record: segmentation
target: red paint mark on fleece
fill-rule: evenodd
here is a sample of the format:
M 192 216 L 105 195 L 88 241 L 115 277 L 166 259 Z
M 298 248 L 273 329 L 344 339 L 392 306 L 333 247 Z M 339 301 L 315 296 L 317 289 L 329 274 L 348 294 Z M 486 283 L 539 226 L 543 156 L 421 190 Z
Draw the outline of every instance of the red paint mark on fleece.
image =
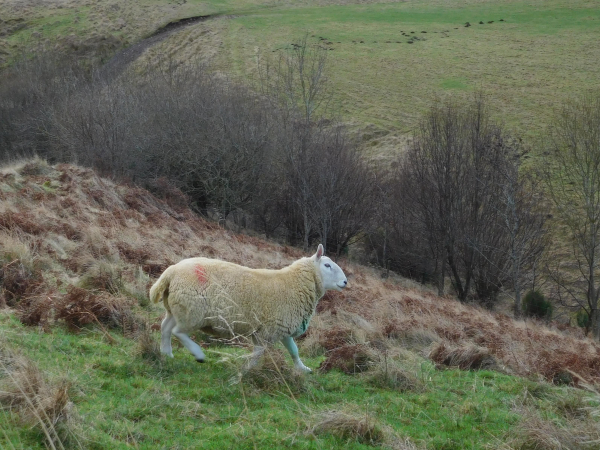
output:
M 196 265 L 198 266 L 195 266 L 195 273 L 200 284 L 205 284 L 208 280 L 208 276 L 204 267 L 200 265 Z

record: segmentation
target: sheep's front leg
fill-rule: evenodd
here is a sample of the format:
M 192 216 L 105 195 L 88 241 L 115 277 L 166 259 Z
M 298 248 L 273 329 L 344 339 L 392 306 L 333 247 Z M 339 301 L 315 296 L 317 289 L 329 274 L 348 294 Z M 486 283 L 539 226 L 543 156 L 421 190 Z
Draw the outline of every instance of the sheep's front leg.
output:
M 309 373 L 313 371 L 302 363 L 300 359 L 297 346 L 292 337 L 288 336 L 289 337 L 283 337 L 281 341 L 290 354 L 294 362 L 295 367 L 300 370 L 304 372 Z
M 161 353 L 173 358 L 172 348 L 171 343 L 171 336 L 173 329 L 176 325 L 176 321 L 173 315 L 172 316 L 168 311 L 161 325 Z
M 205 355 L 202 350 L 200 346 L 196 343 L 186 334 L 179 329 L 179 326 L 175 326 L 172 332 L 180 341 L 194 356 L 197 362 L 201 362 L 201 363 L 205 361 Z

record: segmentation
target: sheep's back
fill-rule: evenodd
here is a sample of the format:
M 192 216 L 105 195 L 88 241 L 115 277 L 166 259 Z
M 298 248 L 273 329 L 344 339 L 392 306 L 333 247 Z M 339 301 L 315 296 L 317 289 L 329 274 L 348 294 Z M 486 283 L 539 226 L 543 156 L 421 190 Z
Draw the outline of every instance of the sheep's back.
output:
M 205 258 L 191 258 L 180 262 L 172 280 L 168 302 L 170 307 L 188 330 L 200 328 L 217 335 L 226 336 L 255 333 L 268 340 L 272 340 L 290 334 L 312 315 L 316 302 L 314 288 L 314 283 L 310 279 L 313 275 L 307 270 L 293 270 L 293 266 L 278 270 L 252 269 L 227 262 Z

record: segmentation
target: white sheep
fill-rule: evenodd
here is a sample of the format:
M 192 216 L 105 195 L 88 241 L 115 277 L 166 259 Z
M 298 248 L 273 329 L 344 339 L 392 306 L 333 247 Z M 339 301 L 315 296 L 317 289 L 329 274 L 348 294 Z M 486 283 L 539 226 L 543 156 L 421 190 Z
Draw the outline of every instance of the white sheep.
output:
M 161 352 L 172 357 L 171 334 L 175 335 L 194 356 L 198 362 L 204 362 L 205 356 L 200 346 L 187 335 L 197 330 L 220 337 L 247 336 L 252 338 L 254 349 L 249 363 L 250 367 L 257 363 L 266 346 L 280 340 L 288 350 L 297 368 L 306 372 L 312 371 L 301 362 L 294 339 L 304 333 L 319 301 L 327 290 L 342 290 L 347 284 L 347 279 L 341 268 L 329 258 L 324 256 L 324 247 L 320 244 L 314 256 L 302 258 L 281 270 L 253 269 L 224 261 L 199 257 L 186 259 L 166 269 L 150 290 L 150 298 L 155 304 L 162 299 L 167 312 L 161 326 Z

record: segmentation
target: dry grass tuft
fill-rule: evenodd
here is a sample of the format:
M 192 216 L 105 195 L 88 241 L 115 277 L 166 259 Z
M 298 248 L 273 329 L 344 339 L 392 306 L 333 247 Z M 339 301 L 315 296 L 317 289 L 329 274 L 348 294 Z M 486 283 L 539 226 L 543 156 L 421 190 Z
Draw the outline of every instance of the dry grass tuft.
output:
M 123 282 L 120 269 L 110 262 L 101 260 L 99 261 L 94 261 L 81 277 L 78 283 L 78 287 L 88 290 L 100 290 L 108 292 L 116 296 L 123 289 Z
M 73 405 L 69 397 L 70 382 L 63 380 L 53 383 L 49 383 L 38 368 L 32 361 L 20 356 L 10 355 L 10 357 L 0 357 L 0 371 L 3 372 L 4 377 L 0 379 L 0 405 L 11 410 L 15 411 L 24 424 L 38 429 L 44 434 L 49 448 L 64 448 L 63 442 L 71 437 L 74 420 Z
M 282 392 L 295 394 L 306 391 L 307 385 L 306 374 L 296 370 L 289 359 L 281 349 L 269 347 L 265 352 L 260 362 L 255 366 L 247 370 L 241 370 L 241 382 L 261 390 Z
M 365 372 L 372 368 L 379 359 L 374 349 L 365 344 L 347 344 L 330 350 L 326 352 L 326 358 L 319 367 L 319 371 L 325 373 L 337 369 L 347 374 L 356 374 Z
M 451 346 L 444 342 L 440 342 L 434 346 L 429 355 L 431 360 L 441 365 L 452 367 L 457 367 L 463 370 L 493 370 L 499 368 L 496 359 L 490 353 L 488 349 L 469 344 L 465 346 Z
M 134 338 L 137 342 L 137 346 L 136 353 L 142 358 L 148 361 L 154 362 L 163 360 L 165 358 L 160 351 L 160 342 L 155 337 L 152 332 L 152 328 L 149 323 L 145 322 L 136 333 Z
M 319 334 L 319 343 L 321 347 L 329 351 L 342 347 L 349 344 L 356 343 L 356 339 L 354 334 L 354 330 L 348 327 L 344 327 L 337 325 L 329 330 L 325 330 Z
M 395 390 L 402 392 L 410 391 L 413 392 L 421 392 L 425 390 L 425 385 L 421 378 L 417 377 L 417 371 L 412 368 L 408 368 L 396 360 L 391 359 L 384 354 L 370 371 L 370 375 L 368 379 L 368 383 L 374 386 Z
M 394 437 L 389 438 L 383 447 L 393 450 L 418 450 L 418 447 L 412 442 L 410 438 L 407 437 L 405 438 Z
M 516 435 L 511 447 L 521 450 L 558 450 L 569 449 L 573 450 L 598 448 L 600 441 L 600 430 L 596 421 L 577 420 L 570 420 L 563 425 L 551 420 L 541 418 L 536 412 L 530 409 L 524 409 L 521 412 L 522 418 L 516 430 Z
M 45 175 L 51 173 L 53 169 L 46 161 L 39 158 L 35 158 L 31 160 L 24 162 L 22 166 L 17 169 L 18 173 L 23 176 L 32 176 Z
M 417 351 L 421 351 L 431 346 L 432 343 L 441 341 L 440 338 L 434 331 L 422 328 L 408 328 L 400 326 L 397 322 L 388 322 L 383 328 L 383 333 L 385 337 L 397 341 L 403 348 L 412 349 Z
M 383 444 L 386 438 L 386 434 L 383 428 L 373 418 L 368 415 L 356 415 L 341 411 L 331 410 L 322 413 L 317 417 L 316 424 L 310 428 L 309 432 L 315 434 L 321 434 L 326 433 L 350 441 L 356 441 L 363 444 L 375 445 L 379 445 Z

